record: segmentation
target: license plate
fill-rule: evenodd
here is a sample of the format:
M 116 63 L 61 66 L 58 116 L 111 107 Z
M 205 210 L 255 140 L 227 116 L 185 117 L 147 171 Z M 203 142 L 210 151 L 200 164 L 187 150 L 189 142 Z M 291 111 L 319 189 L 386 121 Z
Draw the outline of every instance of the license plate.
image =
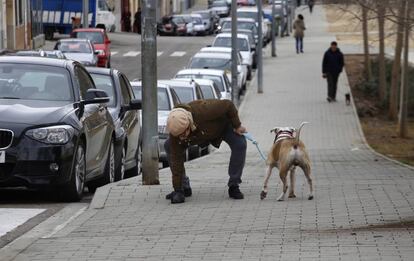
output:
M 5 151 L 0 151 L 0 163 L 5 163 L 5 159 L 6 153 Z

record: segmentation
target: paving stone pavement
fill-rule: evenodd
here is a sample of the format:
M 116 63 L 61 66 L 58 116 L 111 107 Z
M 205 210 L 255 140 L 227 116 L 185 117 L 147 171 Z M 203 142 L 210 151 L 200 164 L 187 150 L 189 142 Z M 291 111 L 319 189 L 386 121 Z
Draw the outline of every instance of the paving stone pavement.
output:
M 240 110 L 243 123 L 257 139 L 264 150 L 269 149 L 273 139 L 269 131 L 273 126 L 297 126 L 303 121 L 309 121 L 302 131 L 302 138 L 310 152 L 315 189 L 315 200 L 307 200 L 308 189 L 301 171 L 297 171 L 296 198 L 281 202 L 275 201 L 281 190 L 277 170 L 272 177 L 268 198 L 262 201 L 258 198 L 264 178 L 264 165 L 254 147 L 250 144 L 241 188 L 245 195 L 245 200 L 236 201 L 228 198 L 226 185 L 229 151 L 226 146 L 209 156 L 186 164 L 193 188 L 193 196 L 180 205 L 171 205 L 164 197 L 171 190 L 169 169 L 160 172 L 162 186 L 140 186 L 140 177 L 122 181 L 105 188 L 109 193 L 102 198 L 102 208 L 91 208 L 68 226 L 65 233 L 58 233 L 52 237 L 39 239 L 14 259 L 17 260 L 250 260 L 414 260 L 414 170 L 378 156 L 365 146 L 353 107 L 345 105 L 343 97 L 349 90 L 347 79 L 342 74 L 337 103 L 326 103 L 326 85 L 321 76 L 321 58 L 334 36 L 327 33 L 323 10 L 317 6 L 312 17 L 307 11 L 303 11 L 308 28 L 305 40 L 305 54 L 296 55 L 292 38 L 278 39 L 278 58 L 265 57 L 264 62 L 264 94 L 257 94 L 254 87 L 250 89 Z

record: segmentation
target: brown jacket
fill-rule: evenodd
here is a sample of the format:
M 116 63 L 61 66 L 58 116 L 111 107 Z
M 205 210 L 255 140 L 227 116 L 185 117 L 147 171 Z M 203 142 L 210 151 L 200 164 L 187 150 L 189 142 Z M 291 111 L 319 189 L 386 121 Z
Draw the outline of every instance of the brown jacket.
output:
M 304 32 L 306 29 L 304 21 L 300 19 L 296 19 L 294 22 L 293 26 L 294 30 L 295 28 L 294 37 L 304 37 Z
M 184 163 L 185 159 L 185 150 L 190 145 L 206 145 L 211 144 L 216 147 L 219 147 L 223 139 L 223 135 L 226 128 L 230 125 L 235 129 L 241 126 L 241 123 L 239 118 L 237 109 L 231 101 L 225 100 L 197 100 L 185 105 L 181 105 L 177 106 L 185 109 L 191 112 L 193 117 L 194 123 L 197 129 L 189 135 L 187 140 L 182 141 L 177 137 L 170 135 L 170 166 L 173 177 L 173 185 L 174 189 L 180 189 L 182 178 L 185 173 Z

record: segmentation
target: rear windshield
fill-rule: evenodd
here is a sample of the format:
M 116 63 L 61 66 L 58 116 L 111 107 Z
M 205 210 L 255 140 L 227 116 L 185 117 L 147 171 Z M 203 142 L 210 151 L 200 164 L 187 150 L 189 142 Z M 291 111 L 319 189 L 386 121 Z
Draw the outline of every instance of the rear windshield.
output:
M 15 99 L 56 101 L 73 101 L 73 88 L 70 79 L 70 75 L 66 69 L 49 66 L 21 64 L 8 64 L 0 63 L 0 99 Z
M 230 70 L 231 70 L 231 61 L 230 59 L 220 58 L 198 57 L 194 57 L 191 61 L 189 67 L 190 68 L 209 69 Z
M 60 50 L 63 53 L 91 53 L 92 51 L 89 44 L 86 42 L 58 42 L 56 46 L 56 49 Z
M 237 17 L 240 18 L 249 18 L 253 19 L 257 22 L 258 21 L 258 17 L 257 12 L 246 12 L 240 11 L 238 12 L 237 13 Z
M 168 93 L 166 88 L 158 88 L 157 94 L 158 110 L 168 111 L 172 109 L 169 98 Z M 134 95 L 136 99 L 142 100 L 142 87 L 140 86 L 132 86 L 133 88 Z
M 217 86 L 221 93 L 225 91 L 224 84 L 221 77 L 220 76 L 212 75 L 205 75 L 197 74 L 193 75 L 187 74 L 183 74 L 181 75 L 177 75 L 176 78 L 192 78 L 207 79 L 212 80 Z
M 103 33 L 97 32 L 76 32 L 75 34 L 75 38 L 87 39 L 91 41 L 91 43 L 96 44 L 103 44 L 104 42 L 104 38 L 102 34 Z
M 217 37 L 213 44 L 214 47 L 232 47 L 232 44 L 231 37 Z M 246 39 L 238 38 L 237 39 L 238 50 L 243 51 L 250 51 L 249 48 L 248 43 Z
M 212 87 L 207 85 L 200 85 L 200 87 L 202 91 L 203 95 L 205 99 L 215 99 L 214 93 Z
M 182 103 L 187 103 L 191 102 L 195 100 L 193 89 L 188 87 L 171 87 L 176 93 L 179 99 Z
M 115 87 L 114 85 L 111 77 L 107 75 L 105 75 L 90 73 L 95 83 L 97 89 L 104 90 L 108 95 L 110 99 L 110 102 L 106 105 L 110 107 L 114 107 L 116 106 L 115 93 Z

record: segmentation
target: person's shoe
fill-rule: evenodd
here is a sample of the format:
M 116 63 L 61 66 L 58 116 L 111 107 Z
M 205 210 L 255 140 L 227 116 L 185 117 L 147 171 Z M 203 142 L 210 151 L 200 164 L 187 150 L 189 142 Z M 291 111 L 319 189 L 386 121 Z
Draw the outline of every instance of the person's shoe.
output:
M 332 100 L 330 97 L 327 97 L 327 101 L 330 103 Z
M 187 188 L 183 189 L 183 193 L 185 197 L 189 197 L 192 196 L 192 191 L 191 187 L 189 188 Z M 172 192 L 168 194 L 167 194 L 165 198 L 168 200 L 172 200 L 171 199 L 173 195 L 174 191 Z
M 183 203 L 185 202 L 185 198 L 184 193 L 182 190 L 179 190 L 172 192 L 171 199 L 171 204 L 176 204 Z
M 301 53 L 304 53 L 303 49 L 302 51 L 301 49 Z
M 229 186 L 228 193 L 230 198 L 237 199 L 243 199 L 244 197 L 243 193 L 240 191 L 239 186 L 231 186 L 230 188 Z

